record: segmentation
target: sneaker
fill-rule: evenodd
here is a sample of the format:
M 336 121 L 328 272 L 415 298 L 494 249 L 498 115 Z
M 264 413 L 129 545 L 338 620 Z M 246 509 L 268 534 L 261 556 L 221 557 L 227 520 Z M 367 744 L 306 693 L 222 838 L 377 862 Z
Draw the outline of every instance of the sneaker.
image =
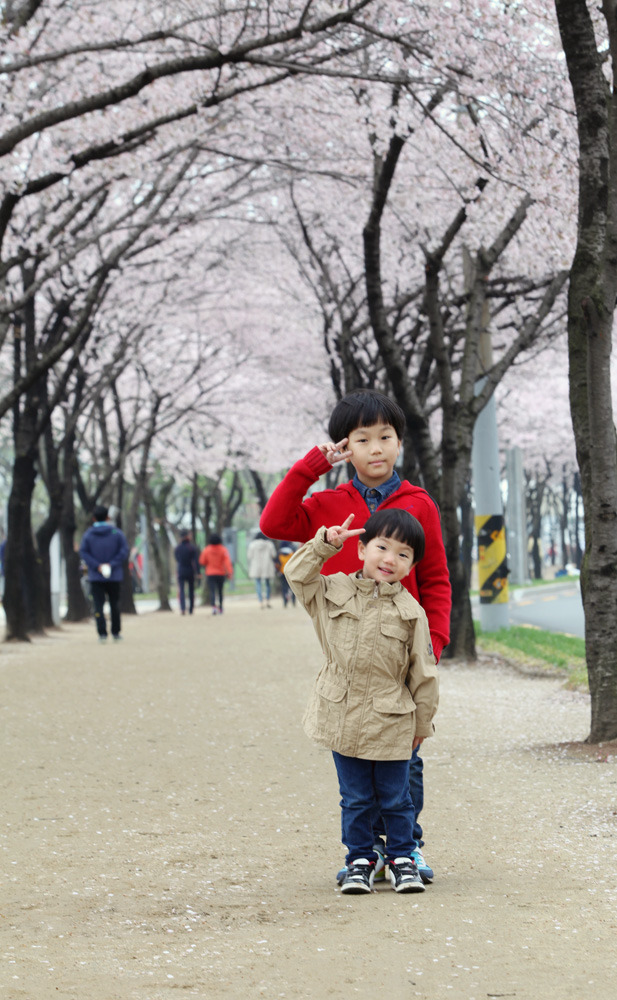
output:
M 98 642 L 101 643 L 105 643 L 107 640 L 107 635 L 99 635 L 98 638 Z
M 374 881 L 381 881 L 385 880 L 385 844 L 381 839 L 374 845 L 373 849 L 377 855 L 377 860 L 375 861 L 374 876 Z M 343 866 L 336 874 L 337 885 L 341 886 L 348 870 L 347 866 Z
M 347 867 L 341 883 L 341 893 L 352 894 L 370 893 L 372 889 L 374 874 L 375 862 L 367 859 L 357 859 Z
M 434 873 L 424 858 L 420 849 L 416 849 L 411 853 L 410 857 L 415 861 L 422 880 L 426 884 L 431 883 L 434 877 Z
M 123 640 L 123 636 L 120 634 L 113 634 L 112 637 L 114 641 L 121 641 Z
M 420 875 L 415 861 L 408 857 L 398 857 L 394 859 L 388 859 L 389 875 L 392 885 L 396 892 L 421 892 L 425 890 L 424 884 Z

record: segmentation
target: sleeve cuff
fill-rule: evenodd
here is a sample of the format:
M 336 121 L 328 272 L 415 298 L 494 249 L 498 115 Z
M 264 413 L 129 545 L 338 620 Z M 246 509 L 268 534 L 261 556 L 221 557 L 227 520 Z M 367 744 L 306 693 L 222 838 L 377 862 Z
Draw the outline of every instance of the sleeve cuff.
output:
M 303 461 L 314 474 L 316 478 L 320 477 L 331 469 L 331 465 L 317 446 L 314 446 L 304 457 Z

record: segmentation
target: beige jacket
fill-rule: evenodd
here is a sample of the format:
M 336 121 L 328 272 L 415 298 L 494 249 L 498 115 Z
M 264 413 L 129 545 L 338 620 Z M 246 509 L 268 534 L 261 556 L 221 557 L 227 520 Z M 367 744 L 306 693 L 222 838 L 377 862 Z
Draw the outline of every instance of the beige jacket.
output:
M 326 660 L 318 676 L 304 718 L 306 734 L 321 745 L 347 756 L 376 760 L 403 760 L 411 757 L 414 735 L 428 737 L 435 731 L 432 722 L 438 703 L 438 676 L 431 645 L 427 619 L 420 605 L 399 583 L 391 584 L 339 573 L 329 576 L 319 574 L 323 564 L 337 549 L 325 541 L 325 528 L 320 528 L 315 537 L 295 553 L 286 565 L 285 574 L 295 594 L 311 616 Z

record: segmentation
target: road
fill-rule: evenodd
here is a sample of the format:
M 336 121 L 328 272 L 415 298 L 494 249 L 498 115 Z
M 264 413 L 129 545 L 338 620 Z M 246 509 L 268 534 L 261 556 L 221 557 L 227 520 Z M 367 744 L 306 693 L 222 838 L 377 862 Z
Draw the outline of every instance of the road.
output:
M 512 587 L 510 591 L 510 623 L 514 625 L 519 624 L 532 625 L 550 631 L 560 632 L 584 638 L 584 617 L 579 582 L 568 581 L 531 588 Z

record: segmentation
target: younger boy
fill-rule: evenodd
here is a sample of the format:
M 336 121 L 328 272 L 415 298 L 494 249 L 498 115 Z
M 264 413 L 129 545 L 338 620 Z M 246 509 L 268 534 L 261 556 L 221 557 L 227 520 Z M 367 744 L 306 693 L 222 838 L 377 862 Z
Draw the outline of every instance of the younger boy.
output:
M 404 586 L 421 605 L 427 615 L 434 654 L 438 663 L 443 647 L 448 644 L 451 601 L 449 577 L 437 505 L 426 491 L 400 478 L 394 469 L 405 427 L 405 415 L 396 403 L 378 391 L 362 389 L 347 394 L 333 409 L 329 423 L 330 441 L 315 447 L 293 465 L 271 496 L 263 512 L 260 524 L 261 530 L 270 537 L 307 542 L 322 524 L 340 524 L 349 513 L 353 513 L 355 526 L 360 528 L 375 510 L 398 508 L 406 510 L 420 522 L 426 538 L 426 553 L 421 563 L 402 581 Z M 409 781 L 416 812 L 414 856 L 425 882 L 431 881 L 434 874 L 422 855 L 422 830 L 417 821 L 423 802 L 423 762 L 415 750 L 411 762 Z M 340 461 L 351 462 L 355 470 L 354 479 L 338 485 L 336 489 L 307 493 L 316 481 L 334 465 Z M 361 566 L 355 547 L 346 545 L 321 568 L 324 573 L 353 572 Z
M 392 887 L 399 893 L 424 891 L 424 885 L 414 858 L 414 808 L 409 789 L 409 756 L 433 730 L 432 720 L 438 703 L 438 680 L 426 617 L 421 607 L 400 584 L 424 552 L 424 534 L 419 522 L 405 511 L 390 509 L 376 512 L 366 523 L 365 530 L 350 529 L 352 514 L 339 526 L 318 529 L 314 539 L 292 556 L 284 570 L 291 587 L 312 618 L 326 661 L 320 672 L 304 718 L 306 735 L 332 751 L 341 793 L 342 839 L 347 848 L 346 868 L 340 882 L 342 893 L 370 893 L 377 865 L 387 863 Z M 361 535 L 356 548 L 363 569 L 358 574 L 321 576 L 322 565 L 354 535 Z M 386 826 L 387 852 L 384 860 L 374 851 L 373 817 L 377 806 Z

